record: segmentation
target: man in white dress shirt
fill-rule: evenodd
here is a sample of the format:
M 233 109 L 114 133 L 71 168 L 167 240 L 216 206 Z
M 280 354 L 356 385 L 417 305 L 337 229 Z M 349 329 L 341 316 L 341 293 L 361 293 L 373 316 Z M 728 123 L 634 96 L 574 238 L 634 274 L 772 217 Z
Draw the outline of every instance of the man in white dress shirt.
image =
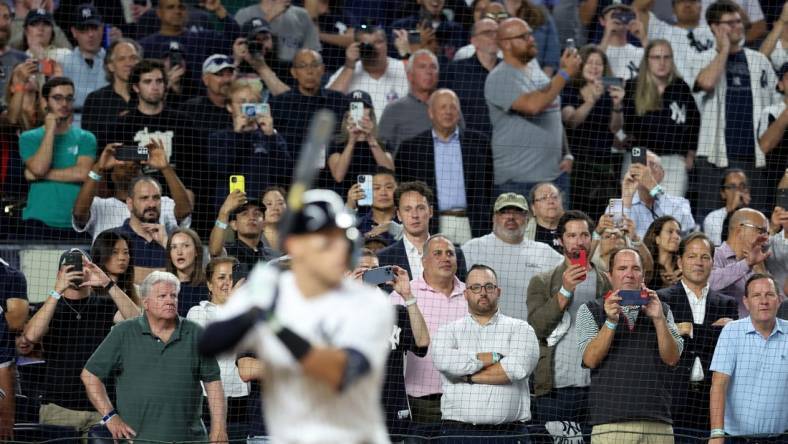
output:
M 442 419 L 441 436 L 452 436 L 451 443 L 478 442 L 478 436 L 501 435 L 511 438 L 504 441 L 496 438 L 495 442 L 519 442 L 526 433 L 525 422 L 531 420 L 528 378 L 536 366 L 539 354 L 538 342 L 534 331 L 527 322 L 501 314 L 498 309 L 498 303 L 501 293 L 495 271 L 488 266 L 476 264 L 469 270 L 464 294 L 468 304 L 468 315 L 441 327 L 434 339 L 432 349 L 434 364 L 441 374 L 443 393 L 441 404 Z

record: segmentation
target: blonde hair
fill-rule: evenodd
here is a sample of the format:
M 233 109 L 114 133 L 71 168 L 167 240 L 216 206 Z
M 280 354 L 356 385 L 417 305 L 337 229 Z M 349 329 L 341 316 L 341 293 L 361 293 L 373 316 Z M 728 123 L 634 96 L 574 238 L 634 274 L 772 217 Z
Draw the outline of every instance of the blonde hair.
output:
M 648 68 L 649 55 L 654 48 L 658 46 L 664 46 L 668 48 L 673 56 L 673 50 L 669 42 L 663 39 L 657 39 L 649 42 L 644 52 L 639 68 L 639 72 L 634 97 L 635 107 L 635 111 L 638 116 L 642 116 L 649 112 L 658 111 L 662 109 L 662 97 L 657 86 L 656 80 L 654 76 Z M 674 62 L 667 82 L 669 84 L 676 80 L 681 78 L 677 70 Z

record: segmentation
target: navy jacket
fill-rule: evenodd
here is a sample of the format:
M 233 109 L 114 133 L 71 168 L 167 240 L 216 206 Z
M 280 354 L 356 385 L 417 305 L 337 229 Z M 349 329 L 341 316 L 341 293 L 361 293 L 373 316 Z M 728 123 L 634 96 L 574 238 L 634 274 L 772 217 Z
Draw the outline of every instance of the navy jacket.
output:
M 378 259 L 381 266 L 390 265 L 396 265 L 406 270 L 412 281 L 413 277 L 409 264 L 406 250 L 405 249 L 404 241 L 402 239 L 389 246 L 377 252 Z M 465 258 L 461 248 L 455 247 L 457 262 L 457 270 L 456 274 L 459 279 L 464 282 L 467 275 L 467 270 Z

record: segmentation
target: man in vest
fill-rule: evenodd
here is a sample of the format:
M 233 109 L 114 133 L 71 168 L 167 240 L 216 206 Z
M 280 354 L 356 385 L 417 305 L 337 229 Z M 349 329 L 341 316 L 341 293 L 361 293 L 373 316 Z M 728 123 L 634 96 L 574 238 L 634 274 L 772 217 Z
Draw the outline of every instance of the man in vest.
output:
M 577 336 L 584 366 L 591 369 L 591 382 L 588 405 L 595 407 L 589 411 L 589 423 L 593 426 L 594 444 L 633 442 L 633 436 L 643 435 L 652 443 L 673 443 L 672 417 L 670 413 L 671 399 L 667 381 L 671 377 L 671 367 L 677 366 L 683 347 L 683 341 L 679 334 L 669 307 L 660 301 L 656 293 L 644 286 L 642 261 L 638 252 L 630 247 L 613 251 L 609 260 L 609 278 L 613 290 L 606 295 L 603 304 L 595 301 L 588 302 L 579 308 L 576 320 Z M 628 295 L 627 290 L 636 292 Z

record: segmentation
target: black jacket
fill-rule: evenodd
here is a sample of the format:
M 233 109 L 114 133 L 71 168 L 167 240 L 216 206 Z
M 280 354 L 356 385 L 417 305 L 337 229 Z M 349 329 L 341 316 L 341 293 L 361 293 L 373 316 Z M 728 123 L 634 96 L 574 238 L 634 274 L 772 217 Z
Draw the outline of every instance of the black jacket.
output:
M 460 138 L 465 188 L 468 207 L 466 211 L 469 218 L 473 237 L 479 237 L 489 233 L 492 229 L 491 222 L 493 198 L 493 171 L 492 154 L 489 140 L 484 134 L 471 130 L 460 130 Z M 400 182 L 418 180 L 425 182 L 437 196 L 434 145 L 431 129 L 411 139 L 401 142 L 395 159 L 396 173 Z M 430 229 L 430 233 L 437 233 L 438 217 L 433 217 Z M 437 201 L 434 205 L 437 214 Z
M 709 385 L 711 381 L 711 373 L 709 369 L 717 341 L 722 328 L 711 325 L 721 318 L 730 318 L 734 320 L 738 318 L 738 310 L 736 301 L 732 298 L 711 290 L 707 294 L 704 321 L 702 325 L 693 324 L 693 338 L 684 337 L 684 348 L 676 372 L 675 381 L 679 383 L 679 388 L 688 383 L 695 358 L 699 356 L 704 374 L 704 382 Z M 662 289 L 657 292 L 661 300 L 669 305 L 673 314 L 675 323 L 693 322 L 692 310 L 687 295 L 681 282 L 670 287 Z
M 400 240 L 385 248 L 377 252 L 378 259 L 381 266 L 390 265 L 396 265 L 406 270 L 412 281 L 413 277 L 409 264 L 404 242 L 401 238 Z M 457 262 L 457 270 L 456 274 L 459 279 L 464 282 L 467 275 L 465 258 L 461 248 L 455 247 Z

